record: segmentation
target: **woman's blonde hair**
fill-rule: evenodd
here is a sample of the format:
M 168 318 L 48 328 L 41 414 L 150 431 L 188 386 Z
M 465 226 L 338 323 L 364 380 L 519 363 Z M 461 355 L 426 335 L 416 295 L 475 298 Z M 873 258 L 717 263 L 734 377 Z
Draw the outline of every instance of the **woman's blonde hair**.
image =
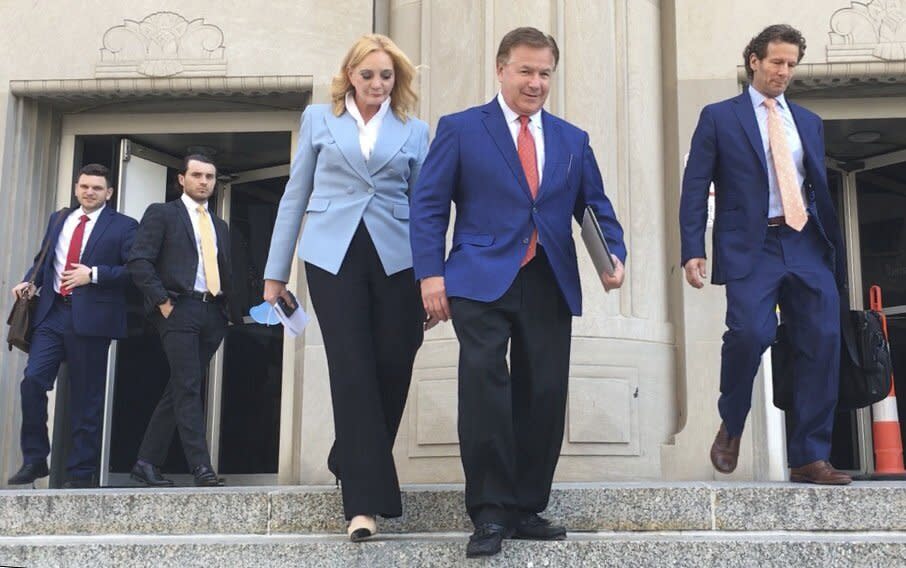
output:
M 346 109 L 345 100 L 346 94 L 354 90 L 348 76 L 349 72 L 360 64 L 365 57 L 376 51 L 382 51 L 388 54 L 393 62 L 395 82 L 391 92 L 391 109 L 400 120 L 405 121 L 409 112 L 413 110 L 417 100 L 417 95 L 412 86 L 415 75 L 415 68 L 407 57 L 390 38 L 380 34 L 367 34 L 358 39 L 347 53 L 342 62 L 338 73 L 333 77 L 331 87 L 331 95 L 333 111 L 336 116 L 340 116 Z

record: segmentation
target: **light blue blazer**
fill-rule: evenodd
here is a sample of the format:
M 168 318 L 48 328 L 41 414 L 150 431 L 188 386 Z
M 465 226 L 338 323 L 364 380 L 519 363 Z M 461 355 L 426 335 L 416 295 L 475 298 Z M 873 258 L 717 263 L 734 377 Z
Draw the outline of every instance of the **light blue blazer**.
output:
M 292 258 L 303 217 L 307 217 L 299 243 L 299 258 L 334 274 L 338 273 L 359 223 L 364 220 L 387 276 L 413 266 L 409 235 L 409 197 L 427 153 L 428 129 L 426 122 L 410 117 L 404 124 L 390 110 L 384 117 L 370 159 L 366 162 L 360 149 L 358 130 L 354 119 L 346 112 L 337 118 L 329 104 L 309 105 L 302 115 L 298 150 L 291 167 L 290 177 L 280 203 L 270 246 L 264 278 L 286 282 L 289 278 Z

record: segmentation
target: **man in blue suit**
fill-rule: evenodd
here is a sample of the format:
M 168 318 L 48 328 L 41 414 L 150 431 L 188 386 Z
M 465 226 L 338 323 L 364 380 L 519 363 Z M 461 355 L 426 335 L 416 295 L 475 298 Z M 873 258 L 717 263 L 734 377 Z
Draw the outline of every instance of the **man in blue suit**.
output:
M 11 485 L 31 484 L 37 479 L 48 475 L 47 459 L 50 449 L 47 426 L 47 394 L 53 387 L 60 363 L 65 360 L 69 367 L 72 447 L 67 460 L 65 488 L 84 488 L 94 485 L 99 451 L 100 423 L 107 369 L 107 353 L 111 338 L 126 337 L 126 310 L 125 287 L 131 282 L 124 266 L 138 222 L 105 206 L 113 194 L 107 167 L 91 163 L 80 169 L 74 190 L 79 207 L 52 214 L 43 241 L 48 249 L 41 265 L 33 267 L 13 290 L 16 296 L 30 296 L 41 290 L 32 322 L 34 329 L 25 375 L 21 384 L 22 414 L 21 444 L 24 464 L 7 482 Z M 28 283 L 36 270 L 34 285 Z
M 712 283 L 726 285 L 727 306 L 718 407 L 723 421 L 711 449 L 711 462 L 721 473 L 731 473 L 737 465 L 740 438 L 750 406 L 754 379 L 764 350 L 774 341 L 777 322 L 774 307 L 779 304 L 796 353 L 794 399 L 787 447 L 792 481 L 826 484 L 848 484 L 852 479 L 828 463 L 838 388 L 839 340 L 839 288 L 846 288 L 845 252 L 826 177 L 822 119 L 785 99 L 784 93 L 805 50 L 805 40 L 798 31 L 787 25 L 772 25 L 751 40 L 743 55 L 751 85 L 740 96 L 704 107 L 693 137 L 684 176 L 680 212 L 682 260 L 688 284 L 701 289 L 705 276 L 705 234 L 709 188 L 713 181 L 716 201 L 713 237 Z
M 420 279 L 424 307 L 430 318 L 444 320 L 451 317 L 460 344 L 458 424 L 461 454 L 466 480 L 466 506 L 476 528 L 466 549 L 469 557 L 497 554 L 504 538 L 564 539 L 566 530 L 538 516 L 546 507 L 563 437 L 571 336 L 571 318 L 582 312 L 576 251 L 572 235 L 572 218 L 580 219 L 587 203 L 594 209 L 617 264 L 614 276 L 601 275 L 605 290 L 621 286 L 626 253 L 622 230 L 606 194 L 586 132 L 542 110 L 560 54 L 553 38 L 533 28 L 517 28 L 503 37 L 497 54 L 498 96 L 488 104 L 443 117 L 412 196 L 410 228 L 416 278 Z M 456 204 L 456 220 L 449 258 L 444 256 L 451 201 Z

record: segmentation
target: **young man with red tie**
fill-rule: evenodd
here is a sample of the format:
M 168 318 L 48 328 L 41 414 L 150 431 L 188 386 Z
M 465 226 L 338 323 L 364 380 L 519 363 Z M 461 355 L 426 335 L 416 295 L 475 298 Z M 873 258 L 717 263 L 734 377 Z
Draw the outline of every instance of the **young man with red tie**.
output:
M 107 353 L 111 338 L 126 337 L 126 309 L 125 288 L 132 283 L 125 266 L 138 224 L 134 219 L 116 212 L 106 204 L 113 194 L 107 167 L 91 163 L 80 169 L 73 191 L 80 207 L 52 214 L 42 245 L 49 247 L 41 265 L 32 267 L 22 282 L 12 289 L 16 296 L 31 296 L 41 291 L 32 322 L 34 330 L 24 378 L 21 384 L 22 412 L 21 444 L 24 464 L 7 482 L 11 485 L 26 485 L 48 475 L 47 459 L 50 449 L 47 426 L 47 392 L 53 388 L 60 363 L 66 361 L 69 370 L 72 447 L 67 460 L 65 488 L 94 487 L 99 453 L 100 425 L 107 371 Z M 34 284 L 28 283 L 34 274 Z

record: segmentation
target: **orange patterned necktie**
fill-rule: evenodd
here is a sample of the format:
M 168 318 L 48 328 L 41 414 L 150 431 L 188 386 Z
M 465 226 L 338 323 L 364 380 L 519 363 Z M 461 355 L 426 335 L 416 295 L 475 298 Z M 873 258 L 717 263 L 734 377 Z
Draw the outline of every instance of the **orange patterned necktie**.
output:
M 519 116 L 520 124 L 520 129 L 517 138 L 517 151 L 533 200 L 537 197 L 539 183 L 538 176 L 536 149 L 534 139 L 528 128 L 529 117 L 524 115 Z M 537 229 L 534 229 L 529 242 L 528 248 L 520 266 L 524 266 L 533 259 L 536 253 L 537 236 Z
M 780 193 L 786 224 L 797 231 L 801 231 L 807 222 L 807 215 L 798 183 L 794 164 L 785 129 L 777 107 L 777 101 L 772 98 L 768 98 L 763 102 L 767 109 L 767 126 L 769 143 Z

